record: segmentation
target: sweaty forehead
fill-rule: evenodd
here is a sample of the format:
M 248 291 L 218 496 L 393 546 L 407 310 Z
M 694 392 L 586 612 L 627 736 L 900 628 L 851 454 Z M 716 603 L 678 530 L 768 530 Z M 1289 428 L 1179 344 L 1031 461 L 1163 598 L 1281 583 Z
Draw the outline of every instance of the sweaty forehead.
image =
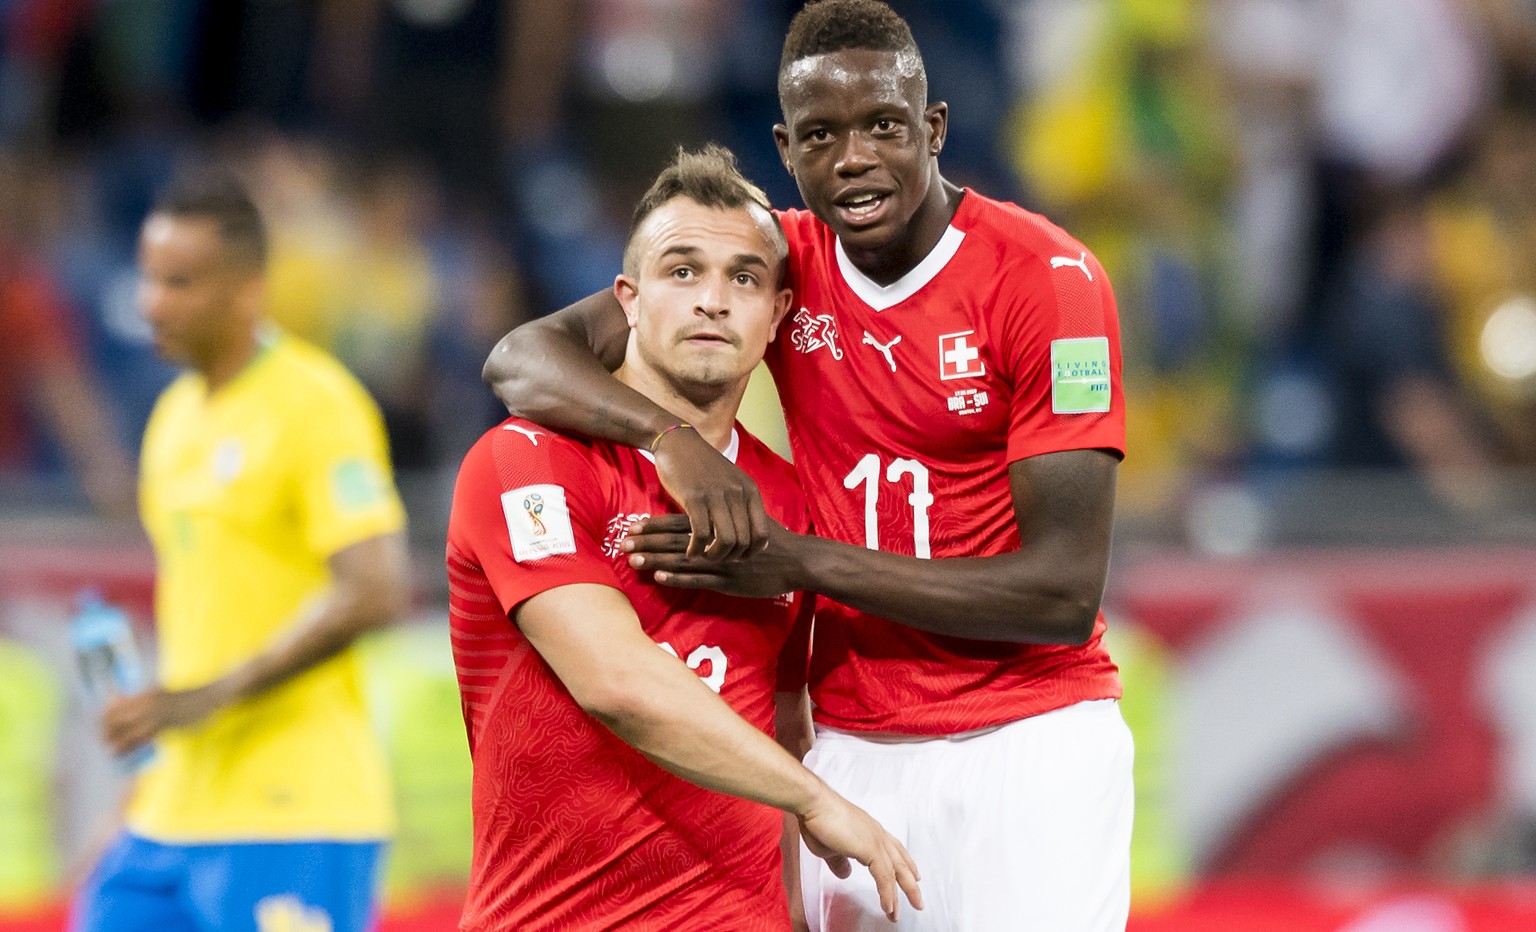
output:
M 780 96 L 788 117 L 788 109 L 814 108 L 824 105 L 852 105 L 862 102 L 896 102 L 919 107 L 926 105 L 922 61 L 912 50 L 898 52 L 849 49 L 809 56 L 791 62 L 780 75 Z

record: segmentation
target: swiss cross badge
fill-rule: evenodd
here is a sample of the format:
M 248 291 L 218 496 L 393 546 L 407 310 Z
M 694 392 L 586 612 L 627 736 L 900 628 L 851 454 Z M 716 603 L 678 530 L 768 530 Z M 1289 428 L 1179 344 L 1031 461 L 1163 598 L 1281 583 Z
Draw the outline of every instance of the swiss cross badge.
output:
M 983 377 L 985 372 L 974 330 L 969 330 L 939 336 L 940 380 L 948 380 Z

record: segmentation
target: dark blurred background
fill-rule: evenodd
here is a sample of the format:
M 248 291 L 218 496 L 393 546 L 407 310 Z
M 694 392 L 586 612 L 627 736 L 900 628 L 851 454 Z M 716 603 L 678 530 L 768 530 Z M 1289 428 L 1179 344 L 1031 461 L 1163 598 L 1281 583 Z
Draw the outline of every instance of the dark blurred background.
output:
M 1172 902 L 1220 876 L 1345 877 L 1356 891 L 1426 881 L 1435 893 L 1536 871 L 1536 667 L 1536 1 L 1508 0 L 891 0 L 912 25 L 927 62 L 932 97 L 951 104 L 945 175 L 1048 215 L 1093 248 L 1115 281 L 1123 324 L 1130 453 L 1123 466 L 1111 606 L 1145 770 L 1138 868 L 1147 903 Z M 488 349 L 506 329 L 612 284 L 631 204 L 679 143 L 724 142 L 779 205 L 800 206 L 771 139 L 780 40 L 798 3 L 769 0 L 0 0 L 0 634 L 0 647 L 41 655 L 36 690 L 0 706 L 0 746 L 36 731 L 43 751 L 0 753 L 0 807 L 42 797 L 56 815 L 0 853 L 0 904 L 52 902 L 96 817 L 74 780 L 94 752 L 53 630 L 74 585 L 107 581 L 148 627 L 144 546 L 133 523 L 134 455 L 152 400 L 175 373 L 155 358 L 133 301 L 135 232 L 156 191 L 178 168 L 218 159 L 250 178 L 274 233 L 273 314 L 284 327 L 335 352 L 383 405 L 421 565 L 421 646 L 441 618 L 440 548 L 453 475 L 463 450 L 501 414 L 477 375 Z M 1432 900 L 1403 925 L 1391 898 L 1348 912 L 1336 896 L 1281 928 L 1497 928 L 1484 899 Z M 782 444 L 771 390 L 758 386 L 743 419 Z M 454 880 L 456 835 L 419 887 Z M 50 777 L 6 780 L 6 767 L 41 761 Z M 417 676 L 442 705 L 442 665 Z M 1209 928 L 1251 928 L 1273 905 Z M 5 850 L 49 850 L 20 858 L 7 888 Z M 48 694 L 58 709 L 48 728 L 34 721 Z M 1165 928 L 1205 929 L 1186 913 Z

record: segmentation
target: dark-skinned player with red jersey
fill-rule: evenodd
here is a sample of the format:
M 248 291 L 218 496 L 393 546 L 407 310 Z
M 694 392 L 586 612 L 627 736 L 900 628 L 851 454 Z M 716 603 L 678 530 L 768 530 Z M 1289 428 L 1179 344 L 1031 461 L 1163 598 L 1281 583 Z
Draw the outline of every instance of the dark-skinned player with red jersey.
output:
M 1040 215 L 946 182 L 937 165 L 947 126 L 947 105 L 929 101 L 923 60 L 906 22 L 877 0 L 824 0 L 805 6 L 789 27 L 778 76 L 783 119 L 773 135 L 808 209 L 783 211 L 794 302 L 766 356 L 784 406 L 791 448 L 817 536 L 791 533 L 764 513 L 757 488 L 692 430 L 607 374 L 623 360 L 623 317 L 613 297 L 600 294 L 508 334 L 487 360 L 485 379 L 516 415 L 655 452 L 658 478 L 686 514 L 648 518 L 625 543 L 631 565 L 667 585 L 757 596 L 799 589 L 820 593 L 809 670 L 817 738 L 805 764 L 902 840 L 923 872 L 925 909 L 900 918 L 903 930 L 1119 930 L 1128 916 L 1133 744 L 1118 709 L 1119 675 L 1104 646 L 1100 602 L 1108 568 L 1116 472 L 1125 447 L 1117 309 L 1104 269 L 1082 244 Z M 801 880 L 810 928 L 837 931 L 888 928 L 873 885 L 859 874 L 842 879 L 805 858 Z

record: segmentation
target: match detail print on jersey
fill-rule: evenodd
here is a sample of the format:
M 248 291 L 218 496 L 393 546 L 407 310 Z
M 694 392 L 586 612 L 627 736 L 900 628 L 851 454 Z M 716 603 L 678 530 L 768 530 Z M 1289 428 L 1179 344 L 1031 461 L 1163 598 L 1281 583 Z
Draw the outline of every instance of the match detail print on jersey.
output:
M 1110 366 L 1109 344 L 1106 336 L 1055 340 L 1051 344 L 1052 387 L 1052 412 L 1059 414 L 1109 412 L 1111 403 Z
M 576 546 L 564 488 L 553 483 L 526 486 L 503 493 L 500 497 L 511 543 L 514 560 L 521 564 L 550 556 L 576 553 Z

